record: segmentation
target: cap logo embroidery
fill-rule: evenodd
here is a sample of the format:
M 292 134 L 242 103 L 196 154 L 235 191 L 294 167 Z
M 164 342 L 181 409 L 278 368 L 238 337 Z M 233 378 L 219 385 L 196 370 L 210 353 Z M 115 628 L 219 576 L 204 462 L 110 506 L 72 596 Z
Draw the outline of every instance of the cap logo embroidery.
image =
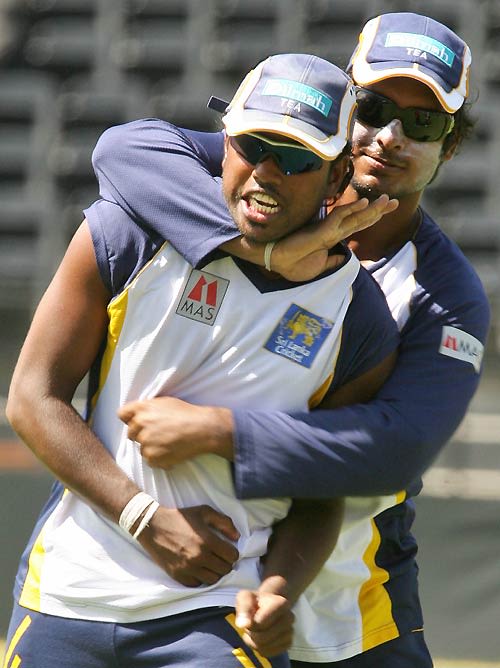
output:
M 305 104 L 319 111 L 323 116 L 327 117 L 332 107 L 332 99 L 327 95 L 321 91 L 310 86 L 295 81 L 278 78 L 273 79 L 269 79 L 265 84 L 262 95 L 276 96 L 291 99 Z
M 424 53 L 429 53 L 451 68 L 455 59 L 455 55 L 453 51 L 440 42 L 432 38 L 427 36 L 410 33 L 393 32 L 386 35 L 385 47 L 401 47 L 409 49 L 413 51 L 420 51 L 425 58 Z

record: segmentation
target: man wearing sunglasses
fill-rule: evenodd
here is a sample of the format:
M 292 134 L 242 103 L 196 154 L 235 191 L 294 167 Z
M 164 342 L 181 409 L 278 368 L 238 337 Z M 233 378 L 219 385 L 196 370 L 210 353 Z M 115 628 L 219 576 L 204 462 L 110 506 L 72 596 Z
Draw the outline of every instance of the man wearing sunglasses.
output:
M 351 668 L 429 668 L 432 664 L 423 636 L 415 559 L 416 543 L 410 531 L 413 518 L 412 496 L 421 490 L 419 478 L 457 428 L 478 385 L 489 320 L 488 302 L 473 268 L 420 205 L 422 194 L 443 163 L 450 159 L 471 126 L 465 109 L 471 57 L 467 44 L 445 26 L 429 18 L 411 13 L 393 13 L 380 16 L 366 23 L 348 68 L 357 86 L 358 112 L 353 141 L 354 177 L 339 202 L 343 203 L 376 200 L 383 192 L 399 199 L 399 209 L 388 213 L 372 227 L 357 231 L 333 217 L 305 232 L 300 231 L 276 243 L 253 244 L 235 235 L 222 206 L 215 217 L 194 199 L 190 234 L 201 242 L 196 249 L 171 228 L 172 203 L 177 193 L 165 192 L 161 181 L 169 175 L 168 149 L 173 146 L 171 127 L 160 122 L 131 124 L 108 131 L 98 145 L 93 159 L 103 192 L 173 242 L 194 264 L 218 247 L 297 280 L 308 279 L 331 259 L 327 247 L 343 236 L 382 287 L 403 337 L 396 369 L 373 402 L 336 409 L 290 414 L 247 410 L 219 412 L 215 422 L 201 408 L 166 397 L 124 408 L 122 415 L 142 443 L 144 453 L 159 465 L 168 466 L 199 454 L 199 443 L 211 440 L 210 450 L 233 461 L 233 478 L 238 495 L 247 499 L 269 494 L 326 497 L 337 494 L 355 498 L 348 500 L 340 543 L 320 575 L 298 604 L 295 639 L 290 653 L 295 667 L 344 666 Z M 185 169 L 200 161 L 215 173 L 220 135 L 187 133 L 192 150 Z M 247 153 L 252 160 L 260 149 L 256 146 Z M 337 201 L 332 216 L 343 210 Z M 261 206 L 273 208 L 274 202 L 261 202 Z
M 333 267 L 314 280 L 297 283 L 225 254 L 196 269 L 159 235 L 139 227 L 122 208 L 103 198 L 90 207 L 36 313 L 11 383 L 7 412 L 14 428 L 59 479 L 24 552 L 16 587 L 16 603 L 8 636 L 6 664 L 45 668 L 62 665 L 78 668 L 107 668 L 112 665 L 232 668 L 238 665 L 287 668 L 293 616 L 290 608 L 333 550 L 342 517 L 343 499 L 306 500 L 282 498 L 242 501 L 235 497 L 229 462 L 212 454 L 167 470 L 149 463 L 117 414 L 124 402 L 172 394 L 199 405 L 214 402 L 232 408 L 293 411 L 373 396 L 392 369 L 400 337 L 380 289 L 347 248 L 340 248 Z M 335 199 L 347 175 L 355 93 L 350 77 L 329 62 L 308 54 L 284 54 L 267 58 L 243 81 L 224 119 L 227 134 L 222 181 L 216 183 L 242 236 L 254 243 L 273 243 L 295 229 L 315 226 L 324 202 Z M 89 370 L 89 421 L 82 420 L 70 405 L 73 392 Z M 249 600 L 256 619 L 269 630 L 264 639 L 244 636 Z M 379 216 L 396 206 L 385 195 L 375 207 L 348 205 L 345 210 L 378 211 Z M 202 184 L 190 180 L 188 198 L 197 193 L 210 211 L 210 194 Z M 183 564 L 196 540 L 205 550 L 196 568 Z M 181 201 L 176 220 L 180 231 L 191 223 Z M 180 154 L 176 179 L 182 178 L 184 157 Z M 234 617 L 243 604 L 244 619 Z

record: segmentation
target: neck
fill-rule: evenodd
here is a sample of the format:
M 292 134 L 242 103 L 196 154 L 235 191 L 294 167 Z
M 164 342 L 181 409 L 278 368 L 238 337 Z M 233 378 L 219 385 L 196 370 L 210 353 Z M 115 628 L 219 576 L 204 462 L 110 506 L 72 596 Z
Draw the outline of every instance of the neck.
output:
M 400 199 L 398 209 L 384 216 L 375 224 L 350 236 L 347 240 L 349 248 L 353 251 L 360 260 L 370 260 L 375 261 L 395 252 L 407 242 L 412 239 L 418 230 L 421 220 L 421 213 L 419 207 L 421 192 L 413 196 Z M 359 199 L 358 194 L 349 187 L 340 200 L 339 204 L 345 204 Z

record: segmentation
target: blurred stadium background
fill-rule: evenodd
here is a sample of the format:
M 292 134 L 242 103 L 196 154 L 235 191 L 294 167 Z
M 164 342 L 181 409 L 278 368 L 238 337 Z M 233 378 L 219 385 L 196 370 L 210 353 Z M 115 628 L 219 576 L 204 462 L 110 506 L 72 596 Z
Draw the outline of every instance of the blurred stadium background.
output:
M 0 401 L 4 402 L 13 366 L 32 313 L 82 215 L 82 209 L 98 196 L 89 158 L 98 136 L 108 126 L 145 116 L 155 116 L 198 129 L 214 129 L 215 117 L 204 107 L 210 94 L 230 98 L 242 75 L 267 54 L 288 51 L 312 52 L 345 66 L 364 20 L 384 11 L 416 11 L 442 21 L 462 35 L 471 46 L 474 60 L 471 94 L 477 123 L 475 136 L 445 168 L 426 194 L 424 205 L 463 249 L 479 272 L 493 305 L 493 327 L 487 351 L 484 380 L 469 414 L 453 440 L 427 475 L 426 492 L 420 500 L 416 531 L 421 543 L 422 594 L 427 618 L 427 635 L 439 667 L 500 666 L 500 521 L 500 235 L 498 195 L 500 180 L 500 0 L 0 0 L 0 375 Z M 46 495 L 51 479 L 18 442 L 5 422 L 2 403 L 0 431 L 0 637 L 5 634 L 10 606 L 10 591 L 17 560 L 38 509 Z

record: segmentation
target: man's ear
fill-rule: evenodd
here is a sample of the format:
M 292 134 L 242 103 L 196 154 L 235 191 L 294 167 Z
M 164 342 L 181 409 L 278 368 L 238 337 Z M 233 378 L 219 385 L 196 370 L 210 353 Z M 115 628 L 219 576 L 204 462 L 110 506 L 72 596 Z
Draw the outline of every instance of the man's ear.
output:
M 330 168 L 329 179 L 327 193 L 327 197 L 335 200 L 342 194 L 352 178 L 353 172 L 353 165 L 350 156 L 345 155 L 334 161 Z
M 451 133 L 444 139 L 440 158 L 442 163 L 450 160 L 454 156 L 459 144 L 457 128 L 455 126 Z
M 441 156 L 441 160 L 442 162 L 446 162 L 450 160 L 454 155 L 457 149 L 457 141 L 453 142 L 442 151 Z

